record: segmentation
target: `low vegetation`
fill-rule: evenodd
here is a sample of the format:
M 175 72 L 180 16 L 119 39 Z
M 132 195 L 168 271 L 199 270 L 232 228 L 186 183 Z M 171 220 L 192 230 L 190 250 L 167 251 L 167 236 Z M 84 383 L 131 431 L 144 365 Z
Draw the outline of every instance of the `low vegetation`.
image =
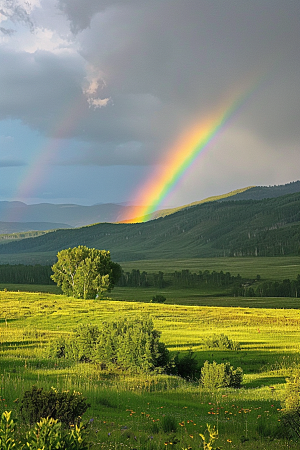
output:
M 68 359 L 79 362 L 91 362 L 98 363 L 101 370 L 107 369 L 112 370 L 116 369 L 137 372 L 149 372 L 159 367 L 165 369 L 169 362 L 169 353 L 165 346 L 160 340 L 160 332 L 154 329 L 153 321 L 150 318 L 141 316 L 133 319 L 126 318 L 102 323 L 100 328 L 95 325 L 80 325 L 76 330 L 73 337 L 59 338 L 54 342 L 50 348 L 50 357 Z
M 287 399 L 299 394 L 288 385 L 297 386 L 295 379 L 300 359 L 298 351 L 300 340 L 300 320 L 297 310 L 214 307 L 191 307 L 165 304 L 121 302 L 108 300 L 85 300 L 59 295 L 0 291 L 1 321 L 0 365 L 1 371 L 0 412 L 11 411 L 10 420 L 21 423 L 15 430 L 14 441 L 18 450 L 18 443 L 31 442 L 43 433 L 27 434 L 30 430 L 21 421 L 20 408 L 25 392 L 40 392 L 51 395 L 67 391 L 81 393 L 78 398 L 85 398 L 90 407 L 83 413 L 84 429 L 80 428 L 80 434 L 87 447 L 106 450 L 126 446 L 130 449 L 147 450 L 172 447 L 188 449 L 204 448 L 204 443 L 227 450 L 233 447 L 237 449 L 298 449 L 299 444 L 288 415 L 298 403 Z M 107 336 L 113 330 L 130 328 L 137 335 L 136 325 L 142 319 L 150 326 L 144 330 L 160 332 L 159 341 L 165 345 L 173 364 L 166 366 L 159 364 L 156 369 L 128 370 L 128 365 L 120 362 L 126 353 L 125 343 L 119 363 L 104 367 L 102 357 L 93 361 L 94 350 L 99 349 L 99 335 L 104 329 Z M 93 345 L 85 347 L 84 358 L 67 358 L 58 352 L 49 359 L 49 349 L 59 350 L 55 343 L 61 338 L 75 341 L 78 334 L 84 337 L 83 330 L 87 331 L 88 341 Z M 59 425 L 62 414 L 50 420 L 63 443 L 80 424 L 73 426 Z M 218 440 L 211 440 L 207 425 L 211 431 L 215 430 Z M 206 345 L 209 340 L 226 343 L 218 346 Z M 35 430 L 44 425 L 33 425 L 31 430 Z M 229 343 L 240 343 L 239 349 Z
M 85 436 L 84 427 L 76 425 L 74 429 L 68 430 L 64 430 L 62 427 L 62 423 L 49 417 L 43 418 L 38 421 L 33 428 L 29 429 L 23 436 L 18 429 L 16 421 L 11 418 L 11 411 L 6 411 L 2 413 L 0 420 L 0 446 L 1 450 L 20 450 L 28 448 L 31 450 L 53 450 L 57 449 L 66 450 L 86 450 L 90 447 L 85 443 Z
M 203 367 L 201 370 L 201 382 L 204 388 L 213 391 L 220 388 L 231 387 L 236 388 L 240 388 L 243 378 L 243 371 L 239 366 L 236 370 L 231 366 L 229 362 L 217 364 L 214 360 L 211 364 L 206 360 Z
M 58 421 L 67 426 L 79 424 L 81 417 L 86 411 L 90 405 L 87 402 L 86 398 L 83 397 L 81 393 L 73 391 L 59 391 L 53 387 L 47 391 L 33 386 L 30 390 L 25 391 L 21 400 L 19 409 L 22 420 L 26 423 L 32 425 L 44 418 L 51 418 Z
M 204 342 L 205 346 L 210 349 L 234 350 L 236 351 L 240 350 L 240 344 L 239 342 L 235 342 L 227 336 L 223 334 L 219 334 L 221 335 L 214 335 L 210 337 L 207 338 Z

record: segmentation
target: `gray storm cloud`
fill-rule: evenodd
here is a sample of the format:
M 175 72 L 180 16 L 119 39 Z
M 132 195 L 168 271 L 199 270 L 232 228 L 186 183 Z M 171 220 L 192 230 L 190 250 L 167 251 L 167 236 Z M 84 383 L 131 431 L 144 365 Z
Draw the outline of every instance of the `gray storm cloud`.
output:
M 0 70 L 1 91 L 0 96 L 0 118 L 13 117 L 49 136 L 67 116 L 74 124 L 66 126 L 56 138 L 75 139 L 84 143 L 81 158 L 70 153 L 63 163 L 76 164 L 150 164 L 159 161 L 162 154 L 170 148 L 179 134 L 192 124 L 196 117 L 204 117 L 217 107 L 222 99 L 232 93 L 252 75 L 264 78 L 264 82 L 258 84 L 257 91 L 235 119 L 231 134 L 245 132 L 244 148 L 249 148 L 249 142 L 256 142 L 257 147 L 252 149 L 255 159 L 264 152 L 272 157 L 272 152 L 286 151 L 286 155 L 294 154 L 295 143 L 299 140 L 300 93 L 299 84 L 300 60 L 299 53 L 300 31 L 299 23 L 300 3 L 277 0 L 247 0 L 221 2 L 208 0 L 123 1 L 95 0 L 59 0 L 60 23 L 56 30 L 62 36 L 61 14 L 65 21 L 64 33 L 73 33 L 66 43 L 66 52 L 39 49 L 31 53 L 23 49 L 1 49 L 1 57 L 6 61 Z M 31 16 L 21 2 L 11 0 L 4 3 L 0 12 L 12 22 L 27 22 L 31 29 L 41 15 L 38 4 Z M 221 137 L 219 145 L 223 155 L 228 149 L 231 141 Z M 49 33 L 55 31 L 55 19 L 49 19 Z M 46 10 L 53 0 L 43 0 L 39 5 Z M 68 50 L 71 41 L 73 53 Z M 42 21 L 45 29 L 46 17 Z

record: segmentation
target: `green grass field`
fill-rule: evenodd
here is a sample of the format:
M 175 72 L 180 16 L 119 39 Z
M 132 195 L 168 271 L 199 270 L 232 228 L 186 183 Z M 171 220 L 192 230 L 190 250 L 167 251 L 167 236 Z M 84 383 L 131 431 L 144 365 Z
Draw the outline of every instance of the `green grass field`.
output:
M 110 449 L 123 448 L 144 450 L 168 448 L 187 449 L 204 448 L 199 434 L 205 431 L 207 423 L 218 428 L 219 438 L 216 444 L 224 449 L 299 449 L 299 443 L 282 439 L 274 433 L 280 424 L 280 411 L 285 393 L 285 379 L 300 362 L 300 312 L 295 309 L 282 309 L 282 299 L 245 299 L 248 303 L 247 307 L 195 306 L 105 300 L 84 301 L 47 293 L 9 292 L 1 291 L 0 340 L 1 396 L 0 411 L 12 410 L 17 414 L 17 399 L 34 384 L 40 387 L 78 390 L 86 396 L 91 405 L 84 418 L 90 425 L 90 435 L 96 449 Z M 205 360 L 220 362 L 229 361 L 234 367 L 241 366 L 245 374 L 242 389 L 225 388 L 211 393 L 200 387 L 199 382 L 189 382 L 180 378 L 157 374 L 137 375 L 121 373 L 110 376 L 91 363 L 77 363 L 49 358 L 48 349 L 52 340 L 59 335 L 72 333 L 77 324 L 85 323 L 101 325 L 103 321 L 122 316 L 133 317 L 143 314 L 150 315 L 161 334 L 161 339 L 172 352 L 182 352 L 192 348 L 201 367 Z M 203 344 L 204 340 L 215 333 L 224 333 L 241 344 L 241 351 L 229 351 L 207 350 Z M 255 300 L 262 301 L 259 308 L 252 307 Z M 271 306 L 262 302 L 273 302 Z
M 273 258 L 208 258 L 185 260 L 137 261 L 121 263 L 123 270 L 129 272 L 133 269 L 145 270 L 149 273 L 161 271 L 165 273 L 170 273 L 176 270 L 188 269 L 192 272 L 203 270 L 229 272 L 233 275 L 240 275 L 245 278 L 255 279 L 258 273 L 263 280 L 279 281 L 287 278 L 295 280 L 300 271 L 300 257 L 275 257 Z M 226 306 L 241 307 L 292 308 L 299 309 L 300 299 L 290 298 L 254 298 L 234 297 L 230 296 L 231 288 L 211 286 L 207 286 L 200 289 L 191 288 L 183 289 L 169 287 L 163 289 L 149 288 L 126 288 L 116 287 L 110 295 L 113 300 L 150 302 L 153 296 L 160 294 L 165 295 L 167 304 L 178 304 L 194 306 Z M 53 285 L 13 285 L 0 283 L 0 291 L 5 289 L 9 291 L 46 292 L 60 295 L 61 289 Z
M 193 272 L 197 272 L 200 270 L 218 271 L 229 272 L 233 275 L 240 275 L 246 278 L 254 278 L 259 274 L 264 279 L 272 280 L 295 279 L 300 272 L 300 257 L 265 257 L 261 258 L 257 257 L 241 258 L 237 257 L 227 258 L 209 258 L 166 260 L 150 260 L 123 262 L 120 263 L 124 271 L 129 271 L 133 269 L 139 269 L 140 271 L 157 272 L 160 270 L 164 272 L 173 272 L 176 270 L 188 269 Z

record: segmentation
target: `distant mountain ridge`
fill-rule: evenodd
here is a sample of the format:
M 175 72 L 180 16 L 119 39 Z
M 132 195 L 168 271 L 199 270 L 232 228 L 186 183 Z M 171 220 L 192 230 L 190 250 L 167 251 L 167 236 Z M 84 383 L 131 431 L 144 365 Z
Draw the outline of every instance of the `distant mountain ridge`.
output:
M 57 228 L 80 227 L 97 223 L 104 223 L 129 222 L 135 218 L 140 208 L 137 206 L 110 203 L 87 206 L 72 204 L 57 204 L 45 203 L 30 205 L 20 202 L 14 202 L 0 201 L 0 221 L 5 222 L 19 223 L 32 222 L 49 222 L 49 229 Z M 300 180 L 283 185 L 275 186 L 251 186 L 235 190 L 225 194 L 209 197 L 205 199 L 178 207 L 159 210 L 152 214 L 142 218 L 144 221 L 166 216 L 193 206 L 209 202 L 233 200 L 237 201 L 242 200 L 259 200 L 265 198 L 272 198 L 293 193 L 300 192 Z M 11 228 L 8 232 L 9 233 L 13 232 Z M 25 229 L 19 231 L 26 231 L 29 229 Z M 34 225 L 36 229 L 41 229 Z M 58 226 L 51 226 L 57 224 Z
M 64 228 L 73 228 L 69 225 L 64 223 L 42 222 L 0 222 L 0 234 L 7 234 L 24 232 L 33 231 L 44 231 L 57 229 Z
M 57 204 L 45 203 L 29 205 L 21 202 L 7 202 L 2 201 L 0 204 L 0 221 L 17 223 L 34 222 L 55 222 L 60 225 L 63 224 L 70 227 L 79 227 L 101 222 L 117 222 L 124 218 L 129 218 L 135 214 L 135 207 L 115 204 L 111 203 L 105 204 L 100 204 L 89 206 L 85 206 L 73 204 Z M 54 229 L 52 225 L 50 229 Z M 61 226 L 56 228 L 62 228 Z
M 114 260 L 120 262 L 130 260 L 180 258 L 185 259 L 189 258 L 239 256 L 278 256 L 299 254 L 300 244 L 300 192 L 292 194 L 259 200 L 234 200 L 207 202 L 180 210 L 173 214 L 144 223 L 124 224 L 101 223 L 80 228 L 50 232 L 38 237 L 0 245 L 0 262 L 38 263 L 53 263 L 59 250 L 80 245 L 109 250 Z

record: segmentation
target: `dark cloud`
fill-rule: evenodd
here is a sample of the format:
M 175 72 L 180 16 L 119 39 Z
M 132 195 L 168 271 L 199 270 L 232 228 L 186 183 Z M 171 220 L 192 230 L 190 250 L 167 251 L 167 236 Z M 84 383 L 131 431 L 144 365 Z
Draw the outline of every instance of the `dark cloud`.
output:
M 0 103 L 1 107 L 0 118 L 5 119 L 9 117 L 20 119 L 29 126 L 42 132 L 47 135 L 57 132 L 59 137 L 68 137 L 73 130 L 68 125 L 69 116 L 74 113 L 73 106 L 75 101 L 80 102 L 82 95 L 81 83 L 84 76 L 84 70 L 82 65 L 78 64 L 76 56 L 64 57 L 55 55 L 49 52 L 39 51 L 34 53 L 20 52 L 12 52 L 5 50 L 0 52 L 1 59 L 5 64 L 0 71 L 0 81 L 2 88 L 0 94 Z
M 58 0 L 58 5 L 61 11 L 65 13 L 69 20 L 71 25 L 71 28 L 74 33 L 78 33 L 80 31 L 89 27 L 93 16 L 99 12 L 104 11 L 108 8 L 110 8 L 114 5 L 123 4 L 128 5 L 133 3 L 137 3 L 137 0 L 70 0 Z
M 251 77 L 258 86 L 257 91 L 240 113 L 238 120 L 241 127 L 246 127 L 254 133 L 260 133 L 268 143 L 276 141 L 282 143 L 299 139 L 298 119 L 300 111 L 300 98 L 299 79 L 300 61 L 299 48 L 300 30 L 298 24 L 300 5 L 294 1 L 286 8 L 282 1 L 263 2 L 255 1 L 227 2 L 195 1 L 185 2 L 169 0 L 162 2 L 111 2 L 109 7 L 108 2 L 87 2 L 95 16 L 83 12 L 83 3 L 77 3 L 76 13 L 88 19 L 90 27 L 81 33 L 81 53 L 87 61 L 92 63 L 102 70 L 107 80 L 106 94 L 113 99 L 114 107 L 101 112 L 106 118 L 111 117 L 107 122 L 116 126 L 116 133 L 131 129 L 136 136 L 130 136 L 132 140 L 145 139 L 143 123 L 147 126 L 154 149 L 159 144 L 158 153 L 172 142 L 178 132 L 186 127 L 198 117 L 204 117 L 218 105 L 223 98 L 236 91 L 238 86 L 244 85 L 247 90 L 250 86 L 245 81 Z M 148 96 L 156 99 L 156 108 L 148 110 L 142 99 Z M 69 17 L 77 23 L 76 15 L 69 9 Z
M 300 2 L 292 1 L 287 3 L 282 0 L 228 0 L 223 2 L 207 0 L 151 0 L 58 0 L 60 11 L 67 19 L 73 32 L 74 47 L 78 52 L 60 53 L 40 50 L 35 52 L 1 50 L 0 58 L 5 62 L 0 69 L 0 118 L 14 117 L 45 135 L 60 139 L 73 139 L 83 143 L 81 152 L 71 153 L 60 159 L 60 164 L 134 165 L 155 163 L 172 146 L 178 135 L 198 119 L 204 118 L 226 98 L 233 96 L 244 85 L 246 90 L 253 84 L 257 84 L 254 94 L 246 103 L 234 120 L 235 130 L 246 130 L 245 136 L 260 147 L 253 149 L 255 155 L 284 148 L 287 153 L 299 139 L 300 92 L 299 85 L 300 59 L 299 49 L 300 33 L 299 22 Z M 6 16 L 14 22 L 20 21 L 33 25 L 33 20 L 17 1 L 6 1 Z M 226 154 L 229 140 L 222 140 L 220 149 Z

